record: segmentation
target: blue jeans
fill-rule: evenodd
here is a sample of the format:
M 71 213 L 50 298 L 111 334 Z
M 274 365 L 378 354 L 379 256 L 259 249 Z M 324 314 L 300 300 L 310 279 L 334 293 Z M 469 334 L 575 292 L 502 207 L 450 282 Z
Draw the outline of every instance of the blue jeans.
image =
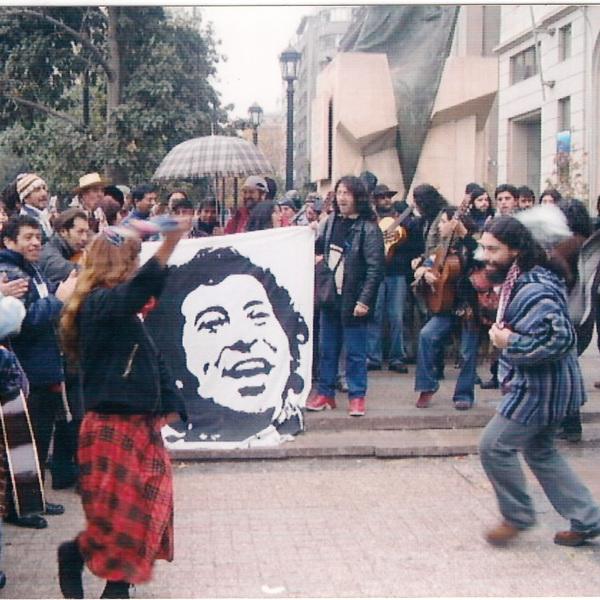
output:
M 390 330 L 389 364 L 395 364 L 402 363 L 405 355 L 403 317 L 407 294 L 407 287 L 406 276 L 402 275 L 385 276 L 379 288 L 376 306 L 372 321 L 368 324 L 367 355 L 369 362 L 377 365 L 381 365 L 383 358 L 382 342 L 384 321 L 387 317 Z
M 436 376 L 437 372 L 437 364 L 436 359 L 444 341 L 450 332 L 456 320 L 455 316 L 438 314 L 432 316 L 420 331 L 415 383 L 415 391 L 422 392 L 434 392 L 438 390 L 439 384 Z M 455 388 L 453 401 L 463 401 L 474 402 L 474 390 L 476 375 L 477 355 L 480 333 L 479 328 L 470 323 L 464 322 L 461 329 L 461 349 L 463 364 Z
M 317 389 L 317 393 L 330 397 L 334 397 L 338 370 L 338 362 L 343 342 L 346 350 L 345 364 L 349 398 L 365 398 L 367 390 L 367 375 L 366 354 L 367 324 L 363 323 L 356 325 L 343 325 L 339 311 L 327 311 L 321 310 L 319 354 L 320 374 Z
M 527 491 L 527 485 L 518 454 L 520 450 L 526 462 L 538 480 L 551 504 L 560 515 L 570 521 L 572 531 L 583 533 L 600 528 L 600 509 L 587 488 L 554 446 L 556 426 L 548 425 L 526 425 L 512 421 L 496 413 L 484 430 L 479 445 L 480 461 L 494 488 L 502 518 L 517 529 L 527 529 L 534 525 L 536 518 L 532 501 Z

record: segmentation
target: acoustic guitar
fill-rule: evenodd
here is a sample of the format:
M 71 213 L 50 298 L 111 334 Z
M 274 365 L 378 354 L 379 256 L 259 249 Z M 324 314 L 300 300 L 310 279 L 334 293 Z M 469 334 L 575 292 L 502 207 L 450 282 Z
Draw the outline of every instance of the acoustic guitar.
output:
M 23 391 L 21 389 L 15 396 L 3 402 L 0 411 L 0 417 L 5 445 L 15 507 L 18 516 L 43 513 L 45 509 L 44 491 L 39 462 L 29 415 Z
M 389 217 L 382 218 L 379 222 L 379 226 L 384 235 L 397 231 L 399 235 L 393 239 L 389 240 L 384 239 L 384 244 L 386 261 L 389 262 L 393 256 L 396 246 L 406 241 L 408 237 L 408 233 L 406 228 L 402 226 L 403 222 L 410 216 L 413 210 L 413 207 L 409 205 L 397 218 Z
M 456 228 L 460 220 L 466 213 L 470 204 L 470 197 L 467 196 L 463 201 L 453 216 L 451 234 L 442 243 L 436 252 L 434 263 L 431 270 L 437 277 L 436 281 L 428 286 L 427 299 L 429 310 L 434 314 L 451 311 L 454 305 L 456 296 L 456 280 L 460 277 L 461 267 L 458 256 L 450 252 L 454 241 Z

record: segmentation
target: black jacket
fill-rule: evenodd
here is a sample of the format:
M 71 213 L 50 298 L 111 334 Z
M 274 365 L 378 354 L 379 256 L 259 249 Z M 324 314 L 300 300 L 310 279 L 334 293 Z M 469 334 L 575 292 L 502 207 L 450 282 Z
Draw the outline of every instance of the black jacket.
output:
M 355 221 L 350 228 L 346 239 L 347 249 L 344 258 L 344 274 L 340 304 L 340 308 L 342 319 L 345 324 L 353 324 L 361 322 L 363 318 L 354 317 L 353 312 L 357 302 L 361 302 L 370 308 L 366 318 L 371 317 L 375 309 L 376 300 L 379 286 L 384 277 L 385 263 L 383 235 L 376 222 L 359 217 Z M 342 219 L 339 215 L 333 213 L 329 216 L 321 234 L 316 241 L 315 250 L 316 254 L 324 254 L 324 260 L 328 262 L 331 236 L 335 219 Z
M 156 259 L 151 258 L 138 272 L 132 280 L 113 289 L 101 288 L 91 291 L 82 304 L 79 316 L 79 338 L 84 402 L 86 411 L 114 414 L 150 414 L 165 415 L 172 412 L 178 412 L 183 420 L 187 419 L 182 396 L 175 384 L 174 379 L 144 325 L 137 314 L 152 296 L 158 297 L 162 290 L 167 271 L 161 267 Z

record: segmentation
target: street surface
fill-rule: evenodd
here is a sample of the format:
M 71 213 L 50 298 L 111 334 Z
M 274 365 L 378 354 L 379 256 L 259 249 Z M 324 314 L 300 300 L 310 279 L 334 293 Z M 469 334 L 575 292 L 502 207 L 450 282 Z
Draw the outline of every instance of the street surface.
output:
M 476 456 L 460 457 L 380 460 L 351 458 L 193 463 L 175 463 L 176 507 L 176 553 L 174 563 L 158 562 L 153 581 L 134 590 L 137 598 L 233 598 L 338 597 L 577 596 L 597 596 L 600 589 L 600 543 L 591 543 L 578 549 L 553 545 L 553 533 L 568 526 L 551 508 L 536 482 L 531 482 L 540 523 L 506 549 L 491 548 L 481 537 L 484 530 L 498 521 L 495 498 Z M 34 531 L 5 525 L 2 567 L 9 578 L 0 598 L 59 598 L 55 553 L 59 543 L 74 536 L 84 523 L 79 499 L 73 491 L 49 492 L 49 500 L 66 504 L 66 515 L 50 517 L 48 530 Z M 564 452 L 600 499 L 600 479 L 598 475 L 598 448 L 570 447 Z M 86 570 L 84 580 L 87 598 L 98 598 L 104 585 Z

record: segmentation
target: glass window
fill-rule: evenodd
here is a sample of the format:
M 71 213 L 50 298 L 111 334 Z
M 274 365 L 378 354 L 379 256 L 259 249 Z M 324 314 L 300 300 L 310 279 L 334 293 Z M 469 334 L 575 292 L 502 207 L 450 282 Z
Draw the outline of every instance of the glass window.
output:
M 565 61 L 571 57 L 571 48 L 572 36 L 571 23 L 559 29 L 559 61 Z
M 351 13 L 350 9 L 345 7 L 335 8 L 331 10 L 330 14 L 330 18 L 331 22 L 342 22 L 349 21 L 351 17 Z
M 536 50 L 535 46 L 532 46 L 511 57 L 510 62 L 511 84 L 515 84 L 531 77 L 538 73 L 538 67 L 536 55 Z
M 558 131 L 566 131 L 571 129 L 571 97 L 565 97 L 558 100 Z

